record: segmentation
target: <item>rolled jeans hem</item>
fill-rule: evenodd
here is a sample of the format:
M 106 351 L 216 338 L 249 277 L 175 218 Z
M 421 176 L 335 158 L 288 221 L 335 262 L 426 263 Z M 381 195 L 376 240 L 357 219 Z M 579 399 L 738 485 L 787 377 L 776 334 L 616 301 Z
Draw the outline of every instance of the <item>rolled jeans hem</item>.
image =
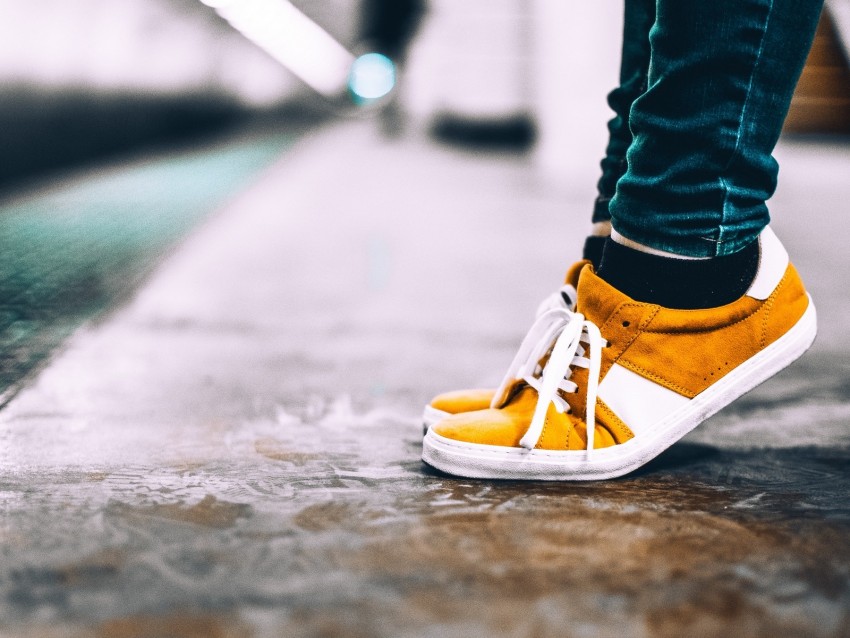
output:
M 757 239 L 763 227 L 737 233 L 734 237 L 726 240 L 719 240 L 709 237 L 688 235 L 679 237 L 661 236 L 656 232 L 638 227 L 631 227 L 627 225 L 615 224 L 616 231 L 624 237 L 647 247 L 685 257 L 704 258 L 710 258 L 728 255 L 738 252 Z
M 823 0 L 719 0 L 709 3 L 684 3 L 673 0 L 657 0 L 654 24 L 648 34 L 651 54 L 646 89 L 631 105 L 628 122 L 633 138 L 627 152 L 627 170 L 618 181 L 609 208 L 615 229 L 627 238 L 649 247 L 684 256 L 712 257 L 733 254 L 753 241 L 769 220 L 766 203 L 775 192 L 779 167 L 772 154 L 813 38 Z

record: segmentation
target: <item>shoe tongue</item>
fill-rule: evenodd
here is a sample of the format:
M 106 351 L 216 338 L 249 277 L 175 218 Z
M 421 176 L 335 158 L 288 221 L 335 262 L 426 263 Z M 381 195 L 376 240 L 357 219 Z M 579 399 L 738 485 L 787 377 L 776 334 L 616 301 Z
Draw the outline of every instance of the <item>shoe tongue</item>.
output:
M 518 409 L 522 410 L 533 411 L 538 399 L 537 391 L 523 382 L 516 387 L 509 400 L 505 403 L 504 408 Z
M 576 310 L 598 326 L 602 326 L 613 313 L 624 303 L 640 304 L 619 291 L 603 280 L 594 271 L 590 266 L 582 269 L 579 278 Z

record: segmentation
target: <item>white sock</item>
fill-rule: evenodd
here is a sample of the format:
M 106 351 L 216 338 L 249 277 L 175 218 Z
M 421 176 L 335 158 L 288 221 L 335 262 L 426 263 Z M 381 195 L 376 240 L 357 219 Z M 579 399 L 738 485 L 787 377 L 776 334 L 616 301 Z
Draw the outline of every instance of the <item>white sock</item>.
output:
M 638 251 L 662 257 L 687 260 L 703 260 L 710 259 L 710 257 L 696 257 L 677 254 L 653 248 L 627 238 L 620 234 L 619 232 L 612 228 L 610 237 L 613 241 L 619 244 Z

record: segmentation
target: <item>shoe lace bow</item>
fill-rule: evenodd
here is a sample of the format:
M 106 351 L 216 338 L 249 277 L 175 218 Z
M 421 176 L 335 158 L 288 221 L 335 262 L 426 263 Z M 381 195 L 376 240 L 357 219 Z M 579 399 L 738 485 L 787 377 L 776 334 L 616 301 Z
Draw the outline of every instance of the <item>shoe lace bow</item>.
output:
M 520 441 L 521 446 L 530 450 L 535 448 L 542 435 L 547 411 L 550 402 L 559 413 L 570 412 L 570 406 L 559 392 L 573 393 L 578 391 L 578 385 L 570 379 L 573 367 L 588 368 L 588 379 L 586 393 L 587 454 L 594 448 L 595 410 L 601 365 L 601 349 L 607 342 L 602 338 L 599 328 L 582 314 L 568 310 L 562 305 L 542 312 L 531 326 L 505 376 L 492 404 L 494 408 L 502 407 L 507 398 L 509 388 L 518 380 L 537 390 L 538 399 L 530 425 Z

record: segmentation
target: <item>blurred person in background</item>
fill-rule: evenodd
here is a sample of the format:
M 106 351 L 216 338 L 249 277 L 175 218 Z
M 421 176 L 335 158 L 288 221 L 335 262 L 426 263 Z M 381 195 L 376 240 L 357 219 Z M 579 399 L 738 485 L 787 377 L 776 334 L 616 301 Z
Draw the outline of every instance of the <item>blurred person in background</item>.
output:
M 395 84 L 387 102 L 381 105 L 380 116 L 381 127 L 384 133 L 391 136 L 399 134 L 404 126 L 404 116 L 400 104 L 400 79 L 403 74 L 409 47 L 426 13 L 426 0 L 363 0 L 360 12 L 360 42 L 357 47 L 358 52 L 365 51 L 385 56 L 392 64 L 395 77 Z

